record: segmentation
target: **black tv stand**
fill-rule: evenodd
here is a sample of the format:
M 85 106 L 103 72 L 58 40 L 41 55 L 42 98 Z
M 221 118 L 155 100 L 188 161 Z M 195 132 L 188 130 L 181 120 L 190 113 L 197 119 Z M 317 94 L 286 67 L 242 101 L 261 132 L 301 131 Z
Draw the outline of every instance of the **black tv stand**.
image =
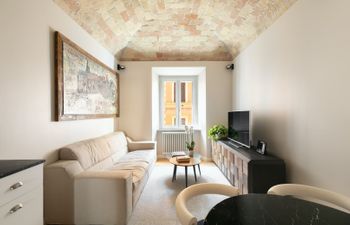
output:
M 236 143 L 233 144 L 230 140 L 223 140 L 218 142 L 212 141 L 212 159 L 231 184 L 239 188 L 241 194 L 252 193 L 266 193 L 270 187 L 281 183 L 285 183 L 285 166 L 284 161 L 271 155 L 262 155 L 251 149 L 241 146 L 236 147 Z

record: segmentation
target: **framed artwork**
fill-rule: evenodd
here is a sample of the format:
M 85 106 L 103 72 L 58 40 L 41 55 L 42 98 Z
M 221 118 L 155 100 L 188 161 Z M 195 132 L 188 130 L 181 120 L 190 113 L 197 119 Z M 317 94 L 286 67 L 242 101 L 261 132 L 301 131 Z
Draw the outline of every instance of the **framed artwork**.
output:
M 119 77 L 118 73 L 111 69 L 82 49 L 59 32 L 55 32 L 55 55 L 56 101 L 56 121 L 102 118 L 111 117 L 119 117 Z

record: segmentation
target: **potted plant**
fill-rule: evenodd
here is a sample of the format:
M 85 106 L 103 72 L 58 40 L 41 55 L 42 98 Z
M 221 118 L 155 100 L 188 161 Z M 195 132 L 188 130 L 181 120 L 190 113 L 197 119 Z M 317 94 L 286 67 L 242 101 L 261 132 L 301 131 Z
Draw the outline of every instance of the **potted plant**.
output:
M 193 127 L 185 126 L 185 130 L 187 135 L 186 138 L 186 148 L 187 148 L 189 152 L 189 156 L 193 156 L 193 152 L 195 145 L 194 138 L 194 134 Z
M 208 133 L 209 137 L 210 138 L 215 141 L 217 141 L 223 138 L 227 137 L 228 131 L 228 130 L 224 125 L 220 124 L 216 125 L 215 125 L 209 129 Z

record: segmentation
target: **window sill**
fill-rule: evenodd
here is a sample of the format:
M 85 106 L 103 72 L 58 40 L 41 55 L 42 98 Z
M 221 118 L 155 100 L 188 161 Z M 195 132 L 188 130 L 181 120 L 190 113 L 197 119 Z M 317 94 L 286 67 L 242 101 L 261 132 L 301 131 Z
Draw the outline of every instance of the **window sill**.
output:
M 156 131 L 160 132 L 185 132 L 185 129 L 179 128 L 161 128 Z M 201 131 L 201 129 L 199 128 L 193 128 L 194 131 Z

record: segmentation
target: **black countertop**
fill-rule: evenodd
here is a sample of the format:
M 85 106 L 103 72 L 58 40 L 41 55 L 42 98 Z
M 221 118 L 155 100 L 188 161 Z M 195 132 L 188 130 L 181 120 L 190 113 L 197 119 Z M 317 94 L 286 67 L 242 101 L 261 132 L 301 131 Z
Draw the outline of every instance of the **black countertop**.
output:
M 204 225 L 350 225 L 350 214 L 322 205 L 316 203 L 295 198 L 288 196 L 282 196 L 262 194 L 250 194 L 246 195 L 241 195 L 229 198 L 221 202 L 212 208 L 204 221 Z
M 45 162 L 45 160 L 0 160 L 0 178 L 2 178 L 15 173 L 19 172 L 23 170 L 40 164 Z

